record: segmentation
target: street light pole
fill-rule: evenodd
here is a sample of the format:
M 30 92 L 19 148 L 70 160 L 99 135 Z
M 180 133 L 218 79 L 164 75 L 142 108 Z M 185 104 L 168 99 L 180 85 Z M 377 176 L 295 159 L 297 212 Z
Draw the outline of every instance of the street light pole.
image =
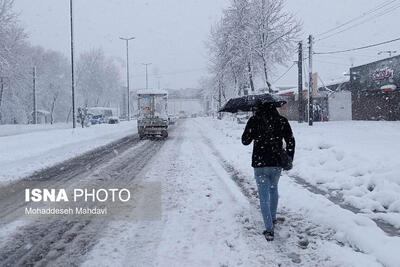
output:
M 144 64 L 146 71 L 146 91 L 148 88 L 148 66 L 152 64 L 153 63 L 142 63 L 143 66 Z
M 135 39 L 135 37 L 126 38 L 120 37 L 120 39 L 125 41 L 126 43 L 126 60 L 127 78 L 127 113 L 128 121 L 130 121 L 130 95 L 129 78 L 129 41 Z
M 76 120 L 75 115 L 76 117 L 75 108 L 75 90 L 74 71 L 74 48 L 73 29 L 73 0 L 70 0 L 70 23 L 71 43 L 71 80 L 72 100 L 72 112 L 73 128 L 76 128 Z
M 313 126 L 313 122 L 314 118 L 313 119 L 314 114 L 313 109 L 313 72 L 312 68 L 313 58 L 313 39 L 312 35 L 309 35 L 309 80 L 309 88 L 308 92 L 309 100 L 309 111 L 309 126 Z
M 33 124 L 37 124 L 37 111 L 36 94 L 36 67 L 33 67 L 33 99 Z

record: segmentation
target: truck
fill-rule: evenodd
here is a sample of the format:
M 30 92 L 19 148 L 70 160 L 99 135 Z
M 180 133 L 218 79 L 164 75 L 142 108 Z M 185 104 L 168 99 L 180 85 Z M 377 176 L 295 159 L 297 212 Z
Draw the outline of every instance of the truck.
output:
M 138 132 L 140 139 L 148 137 L 155 137 L 168 138 L 168 126 L 169 124 L 167 112 L 168 104 L 168 93 L 163 90 L 145 90 L 137 92 L 138 108 L 138 117 L 137 122 Z

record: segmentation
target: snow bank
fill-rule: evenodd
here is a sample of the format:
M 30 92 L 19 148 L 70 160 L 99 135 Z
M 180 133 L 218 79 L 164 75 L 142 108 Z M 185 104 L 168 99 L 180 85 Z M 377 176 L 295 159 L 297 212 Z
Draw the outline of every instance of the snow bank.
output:
M 297 143 L 294 169 L 287 174 L 296 175 L 327 192 L 340 192 L 343 196 L 345 201 L 369 213 L 370 217 L 379 216 L 371 211 L 386 211 L 380 218 L 389 218 L 394 226 L 399 223 L 398 208 L 400 196 L 400 176 L 399 155 L 400 143 L 396 141 L 400 136 L 400 122 L 365 122 L 351 121 L 343 122 L 317 123 L 311 128 L 305 124 L 291 123 Z M 335 239 L 339 242 L 343 243 L 374 257 L 380 262 L 388 266 L 396 266 L 400 261 L 400 256 L 397 252 L 400 248 L 400 237 L 389 237 L 369 218 L 365 215 L 356 214 L 342 209 L 328 200 L 323 196 L 311 193 L 295 183 L 286 174 L 281 177 L 280 188 L 281 204 L 287 208 L 303 214 L 317 223 L 336 231 Z M 196 120 L 201 130 L 209 137 L 213 144 L 227 160 L 245 175 L 253 183 L 253 171 L 250 165 L 252 146 L 244 147 L 240 140 L 244 125 L 238 125 L 232 120 L 227 119 L 221 121 L 201 118 Z
M 48 167 L 78 155 L 126 136 L 137 132 L 136 121 L 131 121 L 113 125 L 105 124 L 95 125 L 88 128 L 64 129 L 53 129 L 55 128 L 46 129 L 42 127 L 37 128 L 42 130 L 33 131 L 16 135 L 0 136 L 0 145 L 1 149 L 0 154 L 0 182 L 6 182 L 21 178 L 43 168 Z M 4 130 L 2 125 L 0 130 Z M 24 129 L 20 129 L 23 133 Z M 30 129 L 25 129 L 26 132 Z
M 289 176 L 297 176 L 328 193 L 341 196 L 345 202 L 367 213 L 372 217 L 377 217 L 376 213 L 385 213 L 381 217 L 390 218 L 393 225 L 400 225 L 400 216 L 396 216 L 400 213 L 400 155 L 397 151 L 400 151 L 400 122 L 352 121 L 338 122 L 316 123 L 312 128 L 305 124 L 291 123 L 296 140 L 295 168 L 289 172 Z M 235 136 L 238 141 L 245 125 L 238 125 L 232 121 L 225 120 L 220 122 L 216 126 L 220 131 L 226 128 L 230 131 L 223 131 L 225 135 Z M 241 146 L 240 141 L 235 146 Z
M 336 191 L 342 195 L 345 202 L 371 214 L 375 212 L 396 213 L 400 212 L 400 160 L 400 143 L 398 139 L 400 135 L 400 122 L 393 122 L 346 121 L 342 122 L 316 123 L 312 128 L 304 124 L 292 123 L 297 143 L 297 152 L 295 160 L 295 168 L 288 174 L 299 176 L 308 182 L 328 192 Z
M 35 124 L 37 125 L 31 124 L 12 124 L 0 125 L 0 137 L 14 135 L 32 132 L 39 131 L 44 131 L 58 129 L 63 129 L 70 128 L 72 124 L 62 123 L 57 123 L 53 124 Z

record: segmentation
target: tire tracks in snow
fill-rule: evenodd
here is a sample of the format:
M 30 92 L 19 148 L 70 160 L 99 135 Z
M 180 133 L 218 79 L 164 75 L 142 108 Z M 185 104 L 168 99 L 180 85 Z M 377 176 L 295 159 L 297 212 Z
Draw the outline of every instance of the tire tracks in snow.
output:
M 162 212 L 161 220 L 150 221 L 120 222 L 111 223 L 107 229 L 105 235 L 88 255 L 87 260 L 82 266 L 94 266 L 99 260 L 105 266 L 184 266 L 181 262 L 185 260 L 179 257 L 180 262 L 175 262 L 171 264 L 170 260 L 175 260 L 178 256 L 172 252 L 164 254 L 162 252 L 166 246 L 169 250 L 183 243 L 183 241 L 179 241 L 179 244 L 174 242 L 169 238 L 169 233 L 176 237 L 180 229 L 171 229 L 170 221 L 175 219 L 180 220 L 180 216 L 171 216 L 170 212 L 174 212 L 179 206 L 185 198 L 184 192 L 185 184 L 177 181 L 182 174 L 177 169 L 181 171 L 182 163 L 179 159 L 182 149 L 181 147 L 185 140 L 184 135 L 184 121 L 180 120 L 177 124 L 177 130 L 167 140 L 164 146 L 152 160 L 151 169 L 144 171 L 145 175 L 140 175 L 139 180 L 146 182 L 160 182 L 162 186 L 161 198 Z M 189 236 L 185 241 L 190 240 Z
M 119 140 L 52 167 L 36 173 L 32 176 L 8 186 L 11 190 L 1 190 L 10 192 L 0 198 L 0 217 L 4 220 L 10 217 L 14 220 L 15 212 L 19 208 L 17 199 L 23 197 L 24 182 L 48 182 L 48 188 L 55 188 L 74 184 L 85 181 L 105 180 L 111 184 L 122 180 L 130 183 L 142 171 L 152 158 L 163 145 L 164 141 L 140 141 L 136 134 Z M 17 232 L 10 237 L 0 250 L 0 266 L 44 266 L 49 265 L 56 266 L 78 266 L 82 261 L 82 257 L 94 246 L 108 222 L 101 220 L 69 221 L 60 220 L 34 221 L 27 225 L 17 229 Z
M 126 137 L 73 158 L 57 164 L 53 166 L 36 172 L 30 176 L 12 183 L 4 187 L 0 188 L 2 194 L 0 196 L 0 218 L 6 218 L 16 211 L 15 210 L 24 206 L 24 203 L 18 200 L 24 199 L 24 191 L 28 184 L 31 187 L 37 184 L 42 184 L 45 182 L 49 182 L 52 186 L 63 185 L 72 179 L 76 180 L 81 177 L 85 177 L 96 170 L 101 165 L 109 161 L 117 155 L 124 152 L 139 143 L 138 134 Z M 15 205 L 20 202 L 19 206 Z

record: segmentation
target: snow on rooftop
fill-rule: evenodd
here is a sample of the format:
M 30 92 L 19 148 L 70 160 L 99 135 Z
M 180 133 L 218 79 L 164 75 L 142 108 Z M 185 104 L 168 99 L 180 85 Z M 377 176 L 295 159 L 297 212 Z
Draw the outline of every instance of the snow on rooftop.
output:
M 292 88 L 284 89 L 280 89 L 278 93 L 279 95 L 292 93 L 297 94 L 298 92 L 298 88 L 296 87 Z
M 347 82 L 351 81 L 350 80 L 350 76 L 346 76 L 336 79 L 332 79 L 325 82 L 325 81 L 323 81 L 324 83 L 323 82 L 322 87 L 323 85 L 325 86 L 329 86 L 337 84 L 341 84 Z

